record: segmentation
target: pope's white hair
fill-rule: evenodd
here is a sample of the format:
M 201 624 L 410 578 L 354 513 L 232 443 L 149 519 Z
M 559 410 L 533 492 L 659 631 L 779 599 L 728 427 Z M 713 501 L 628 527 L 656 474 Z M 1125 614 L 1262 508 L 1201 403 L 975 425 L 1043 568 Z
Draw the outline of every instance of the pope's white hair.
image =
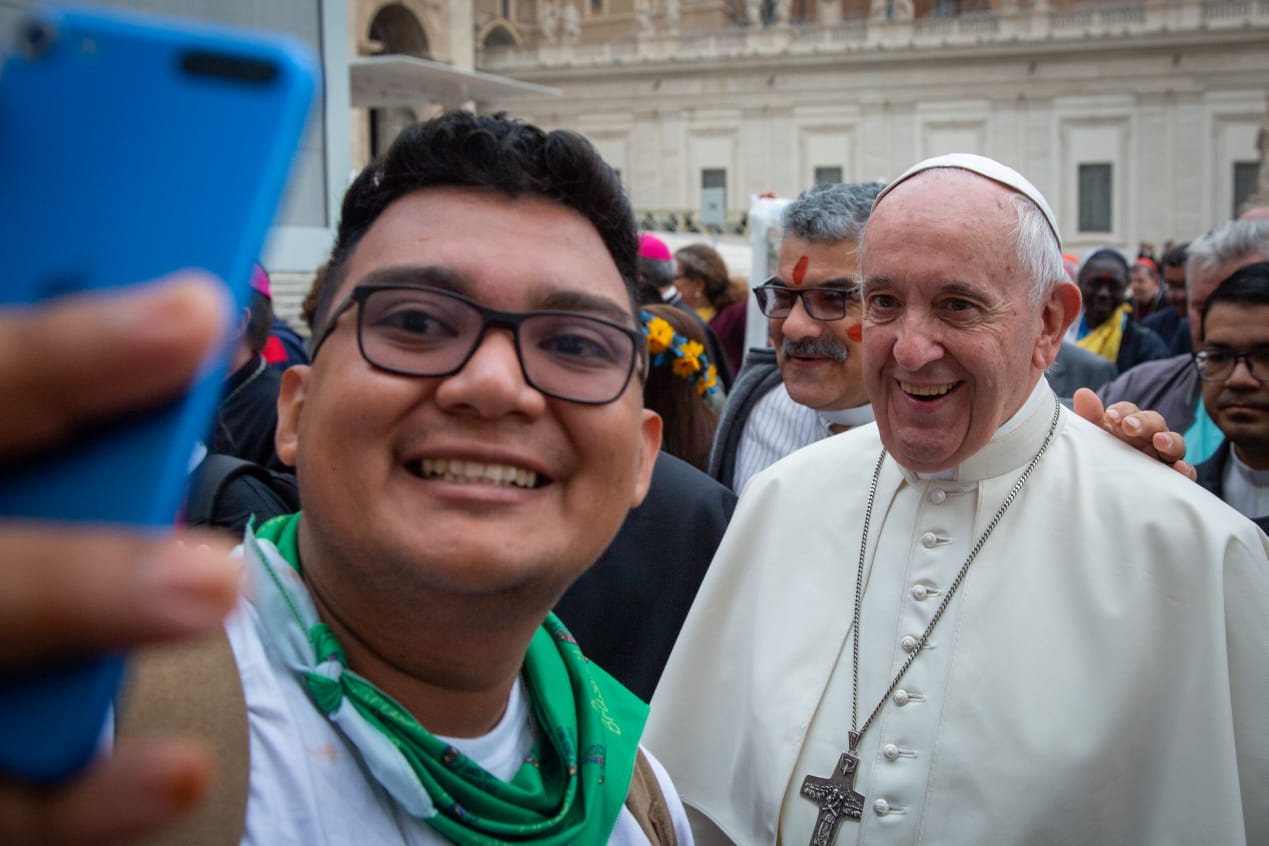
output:
M 1028 298 L 1031 306 L 1038 306 L 1058 282 L 1067 279 L 1060 247 L 1044 215 L 1035 203 L 1022 194 L 1015 193 L 1010 196 L 1017 210 L 1017 221 L 1014 234 L 1016 257 L 1020 270 L 1032 281 Z

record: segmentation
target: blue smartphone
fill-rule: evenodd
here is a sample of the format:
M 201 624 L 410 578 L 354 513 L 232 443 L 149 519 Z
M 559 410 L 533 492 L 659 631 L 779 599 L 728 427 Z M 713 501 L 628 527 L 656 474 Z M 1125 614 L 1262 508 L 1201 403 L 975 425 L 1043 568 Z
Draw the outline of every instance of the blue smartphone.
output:
M 250 272 L 272 222 L 308 117 L 318 74 L 309 50 L 288 39 L 151 16 L 52 6 L 32 13 L 8 37 L 0 79 L 0 309 L 91 291 L 107 297 L 110 289 L 145 282 L 177 270 L 202 267 L 226 282 L 239 306 L 246 304 Z M 159 533 L 172 529 L 181 509 L 192 453 L 213 419 L 228 351 L 226 343 L 183 397 L 157 408 L 102 423 L 76 435 L 73 443 L 0 463 L 0 519 L 123 524 Z M 121 672 L 122 655 L 0 676 L 0 773 L 40 781 L 60 779 L 94 758 Z

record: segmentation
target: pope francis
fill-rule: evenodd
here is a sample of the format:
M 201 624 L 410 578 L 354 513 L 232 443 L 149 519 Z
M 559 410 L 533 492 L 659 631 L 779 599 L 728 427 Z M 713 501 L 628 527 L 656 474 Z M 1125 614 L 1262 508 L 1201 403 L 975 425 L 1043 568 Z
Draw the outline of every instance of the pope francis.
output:
M 922 162 L 879 195 L 861 245 L 860 275 L 864 298 L 863 368 L 877 423 L 817 443 L 772 466 L 748 485 L 654 697 L 646 742 L 672 773 L 701 844 L 1267 844 L 1269 835 L 1269 541 L 1251 522 L 1162 464 L 1146 459 L 1060 406 L 1043 377 L 1080 305 L 1080 293 L 1064 274 L 1056 219 L 1042 195 L 1020 174 L 987 158 L 957 154 Z

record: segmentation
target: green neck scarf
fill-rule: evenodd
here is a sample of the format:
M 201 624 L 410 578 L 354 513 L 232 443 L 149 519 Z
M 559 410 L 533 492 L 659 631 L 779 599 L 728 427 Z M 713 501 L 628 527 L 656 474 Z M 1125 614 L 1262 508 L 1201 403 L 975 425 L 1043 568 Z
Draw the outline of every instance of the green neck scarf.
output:
M 499 780 L 455 748 L 432 735 L 397 702 L 348 667 L 344 652 L 330 629 L 321 621 L 301 579 L 297 537 L 301 514 L 274 518 L 246 537 L 245 555 L 252 572 L 256 604 L 265 636 L 286 664 L 300 676 L 313 702 L 358 750 L 381 785 L 412 815 L 425 819 L 437 832 L 453 842 L 478 846 L 506 843 L 563 844 L 606 842 L 625 801 L 648 708 L 644 703 L 584 657 L 572 636 L 552 613 L 534 635 L 525 658 L 523 677 L 541 731 L 532 752 L 510 782 Z

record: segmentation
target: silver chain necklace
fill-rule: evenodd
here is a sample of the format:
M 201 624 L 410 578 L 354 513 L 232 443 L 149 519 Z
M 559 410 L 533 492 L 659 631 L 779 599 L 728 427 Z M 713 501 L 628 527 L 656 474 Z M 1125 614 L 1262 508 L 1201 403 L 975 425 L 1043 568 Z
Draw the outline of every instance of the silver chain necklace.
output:
M 1045 440 L 1015 483 L 998 510 L 974 545 L 924 631 L 920 636 L 877 704 L 861 727 L 858 723 L 859 656 L 860 624 L 865 566 L 870 524 L 880 475 L 887 453 L 883 447 L 875 466 L 868 497 L 862 534 L 856 582 L 853 621 L 852 712 L 848 751 L 842 753 L 832 777 L 806 776 L 800 791 L 801 795 L 819 805 L 820 809 L 810 842 L 811 846 L 829 846 L 835 839 L 838 826 L 844 818 L 861 819 L 864 797 L 852 787 L 860 758 L 854 754 L 862 737 L 896 689 L 902 678 L 924 646 L 985 543 L 1016 498 L 1052 442 L 1062 407 L 1055 395 L 1053 414 Z

